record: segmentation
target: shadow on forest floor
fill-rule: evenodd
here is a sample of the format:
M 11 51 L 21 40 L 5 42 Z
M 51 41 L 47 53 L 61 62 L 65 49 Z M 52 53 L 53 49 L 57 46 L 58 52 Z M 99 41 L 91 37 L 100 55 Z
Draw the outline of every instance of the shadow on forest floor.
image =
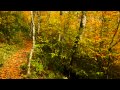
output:
M 115 61 L 113 65 L 111 66 L 110 71 L 110 77 L 112 77 L 112 79 L 120 79 L 120 61 L 118 60 L 119 61 Z

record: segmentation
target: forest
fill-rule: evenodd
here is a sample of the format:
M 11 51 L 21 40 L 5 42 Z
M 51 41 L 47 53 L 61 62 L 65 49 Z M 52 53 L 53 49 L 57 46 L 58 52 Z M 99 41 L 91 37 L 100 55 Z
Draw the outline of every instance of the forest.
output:
M 120 11 L 0 11 L 0 79 L 120 79 L 120 40 Z

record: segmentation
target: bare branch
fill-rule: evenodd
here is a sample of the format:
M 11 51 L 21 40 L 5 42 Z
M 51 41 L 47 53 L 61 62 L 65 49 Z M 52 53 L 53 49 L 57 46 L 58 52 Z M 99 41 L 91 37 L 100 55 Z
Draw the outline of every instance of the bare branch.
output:
M 108 50 L 111 51 L 112 48 L 120 42 L 120 39 L 110 47 L 109 48 Z
M 116 30 L 112 38 L 112 40 L 110 44 L 110 46 L 111 46 L 117 33 L 120 25 L 120 11 L 119 11 L 118 24 L 115 30 Z

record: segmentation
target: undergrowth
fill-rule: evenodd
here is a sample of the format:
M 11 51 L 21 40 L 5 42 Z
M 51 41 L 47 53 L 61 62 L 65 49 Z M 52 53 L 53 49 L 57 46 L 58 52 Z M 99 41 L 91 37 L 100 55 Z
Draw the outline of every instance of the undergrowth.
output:
M 21 72 L 23 79 L 68 79 L 66 77 L 59 72 L 51 70 L 49 70 L 45 68 L 44 67 L 42 63 L 36 62 L 36 60 L 32 60 L 31 63 L 31 75 L 29 76 L 27 76 L 27 65 L 28 64 L 24 63 L 20 66 L 21 70 Z

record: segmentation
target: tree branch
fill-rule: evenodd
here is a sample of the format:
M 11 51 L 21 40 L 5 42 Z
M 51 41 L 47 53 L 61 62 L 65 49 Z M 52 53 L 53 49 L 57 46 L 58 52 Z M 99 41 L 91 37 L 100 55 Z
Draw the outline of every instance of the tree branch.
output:
M 118 24 L 115 30 L 116 30 L 112 38 L 112 40 L 110 44 L 110 46 L 111 46 L 117 33 L 119 28 L 120 22 L 120 11 L 119 11 Z
M 120 42 L 120 39 L 110 47 L 109 48 L 108 50 L 111 51 L 112 48 Z

